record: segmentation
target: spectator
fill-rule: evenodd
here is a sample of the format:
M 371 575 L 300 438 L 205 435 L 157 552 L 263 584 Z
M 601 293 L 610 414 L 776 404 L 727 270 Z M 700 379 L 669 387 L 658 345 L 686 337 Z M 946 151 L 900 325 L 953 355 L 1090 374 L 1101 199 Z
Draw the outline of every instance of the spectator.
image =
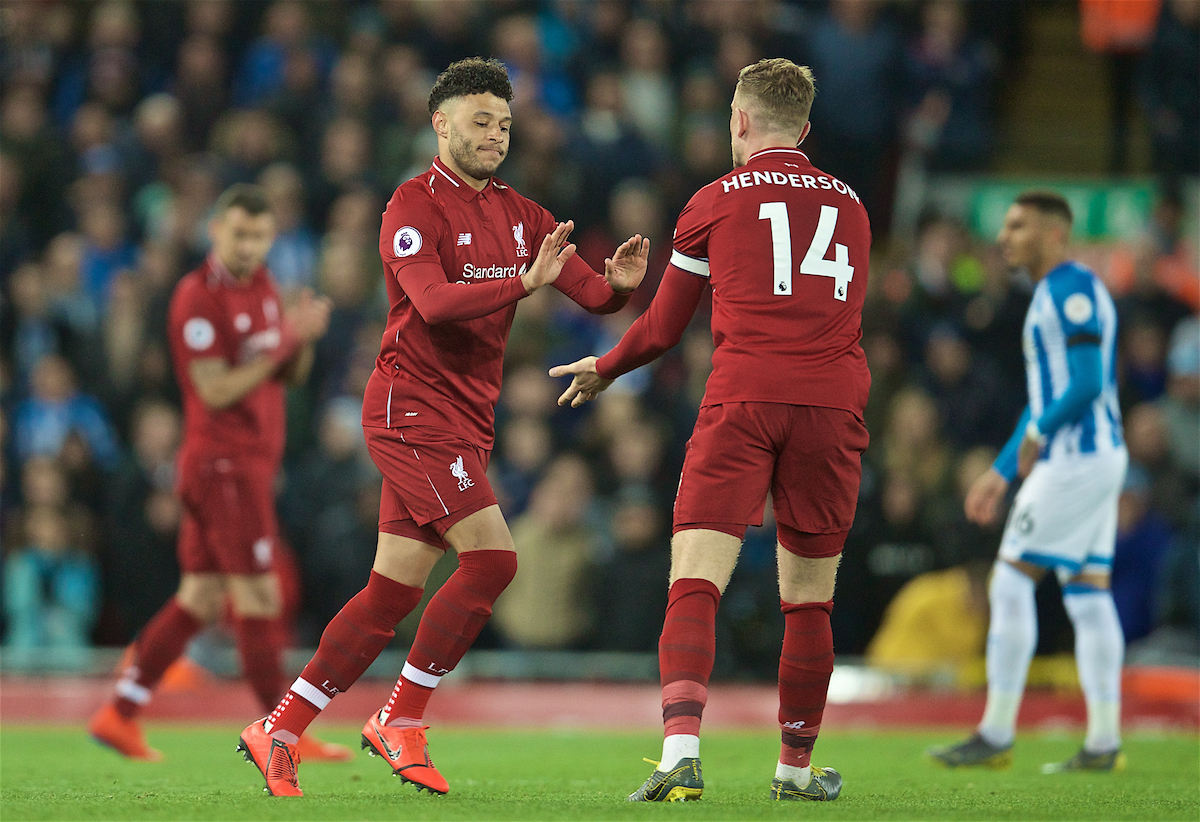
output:
M 814 161 L 854 189 L 862 198 L 875 224 L 888 225 L 888 199 L 881 171 L 894 139 L 896 116 L 896 85 L 899 79 L 900 38 L 890 22 L 882 16 L 876 0 L 831 0 L 827 12 L 815 22 L 808 40 L 812 69 L 822 84 L 812 110 Z
M 595 551 L 595 529 L 589 517 L 591 502 L 591 479 L 589 467 L 581 457 L 567 453 L 557 457 L 547 468 L 531 496 L 528 509 L 514 520 L 512 531 L 514 546 L 524 559 L 507 593 L 495 605 L 495 628 L 509 644 L 520 648 L 559 649 L 580 647 L 593 628 L 593 610 L 587 588 L 591 573 L 590 567 Z
M 1154 626 L 1159 605 L 1157 601 L 1165 561 L 1175 537 L 1166 518 L 1152 509 L 1150 476 L 1142 466 L 1130 464 L 1118 505 L 1118 529 L 1112 571 L 1112 592 L 1126 643 L 1131 643 L 1148 635 Z
M 4 603 L 8 626 L 5 639 L 6 664 L 15 668 L 40 667 L 83 668 L 89 660 L 90 632 L 99 609 L 100 597 L 97 568 L 93 559 L 72 542 L 70 526 L 64 512 L 51 506 L 36 506 L 25 510 L 23 517 L 23 539 L 4 561 Z
M 1150 120 L 1154 170 L 1168 177 L 1200 173 L 1200 82 L 1192 69 L 1200 58 L 1200 4 L 1186 0 L 1167 0 L 1152 41 L 1142 61 L 1138 87 L 1142 105 Z
M 258 182 L 262 185 L 275 218 L 277 234 L 276 239 L 266 259 L 266 263 L 273 273 L 282 291 L 286 293 L 298 288 L 315 286 L 318 239 L 307 222 L 304 199 L 305 195 L 303 178 L 295 167 L 284 162 L 277 162 L 269 166 L 259 175 Z
M 180 440 L 181 418 L 177 408 L 160 400 L 144 400 L 134 409 L 131 428 L 132 452 L 123 459 L 107 486 L 105 508 L 108 544 L 100 554 L 106 597 L 113 610 L 108 641 L 126 643 L 151 618 L 175 591 L 179 574 L 175 553 L 175 544 L 182 513 L 181 505 L 175 494 L 176 458 Z
M 904 52 L 904 74 L 910 112 L 907 129 L 909 140 L 917 142 L 930 170 L 956 172 L 986 169 L 994 140 L 991 119 L 991 84 L 996 72 L 996 58 L 987 44 L 969 36 L 962 0 L 929 0 L 921 8 L 921 31 Z
M 77 390 L 75 376 L 69 363 L 59 354 L 47 354 L 40 359 L 34 369 L 30 381 L 31 395 L 18 404 L 15 412 L 14 431 L 17 458 L 23 461 L 35 455 L 58 457 L 73 434 L 79 436 L 83 445 L 97 464 L 106 469 L 114 467 L 120 453 L 116 436 L 105 412 L 96 399 Z

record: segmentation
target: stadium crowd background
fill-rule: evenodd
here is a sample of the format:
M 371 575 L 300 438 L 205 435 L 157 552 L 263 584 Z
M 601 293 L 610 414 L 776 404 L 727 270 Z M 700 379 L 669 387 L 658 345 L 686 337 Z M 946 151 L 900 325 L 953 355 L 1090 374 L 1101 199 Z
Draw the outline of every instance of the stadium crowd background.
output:
M 857 520 L 847 544 L 834 620 L 837 651 L 920 672 L 981 658 L 987 615 L 985 580 L 1000 534 L 967 525 L 960 510 L 963 492 L 1008 436 L 1025 397 L 1019 334 L 1031 286 L 1004 271 L 988 238 L 970 232 L 963 215 L 924 210 L 901 220 L 897 181 L 915 163 L 922 173 L 987 174 L 993 167 L 1004 94 L 1024 63 L 1030 2 L 701 1 L 423 2 L 82 2 L 19 0 L 0 3 L 0 298 L 0 413 L 5 667 L 86 665 L 86 646 L 125 644 L 174 590 L 179 505 L 172 493 L 181 417 L 164 334 L 171 287 L 206 254 L 206 216 L 217 194 L 231 182 L 259 182 L 267 189 L 280 229 L 268 263 L 285 291 L 312 286 L 336 305 L 309 385 L 289 395 L 288 449 L 277 501 L 293 560 L 286 573 L 298 644 L 313 645 L 326 621 L 360 588 L 373 558 L 380 477 L 366 456 L 359 423 L 362 392 L 376 355 L 387 306 L 376 245 L 381 211 L 395 185 L 426 168 L 436 150 L 425 103 L 434 75 L 454 59 L 498 55 L 514 75 L 514 140 L 500 176 L 562 219 L 574 218 L 581 255 L 594 264 L 634 231 L 653 238 L 651 272 L 629 308 L 611 317 L 590 317 L 547 288 L 522 303 L 511 335 L 491 473 L 521 557 L 521 569 L 479 647 L 653 651 L 665 604 L 671 498 L 712 353 L 706 317 L 658 364 L 625 377 L 585 411 L 558 410 L 547 366 L 607 350 L 649 301 L 668 256 L 674 218 L 691 193 L 729 169 L 728 103 L 739 68 L 767 55 L 813 65 L 818 85 L 809 155 L 864 196 L 876 230 L 863 342 L 873 372 L 868 449 Z M 1194 210 L 1200 16 L 1195 0 L 1151 1 L 1156 15 L 1137 43 L 1108 43 L 1114 99 L 1132 98 L 1128 119 L 1148 134 L 1156 204 L 1135 239 L 1081 249 L 1112 285 L 1121 313 L 1121 396 L 1133 465 L 1123 498 L 1113 585 L 1127 639 L 1195 655 L 1200 624 L 1197 546 L 1200 542 L 1200 362 Z M 770 520 L 750 533 L 722 608 L 717 676 L 773 677 L 781 626 L 774 575 L 774 532 Z M 1070 648 L 1069 626 L 1050 581 L 1039 594 L 1043 653 Z M 1115 142 L 1111 172 L 1134 164 Z M 1119 105 L 1113 134 L 1128 129 Z

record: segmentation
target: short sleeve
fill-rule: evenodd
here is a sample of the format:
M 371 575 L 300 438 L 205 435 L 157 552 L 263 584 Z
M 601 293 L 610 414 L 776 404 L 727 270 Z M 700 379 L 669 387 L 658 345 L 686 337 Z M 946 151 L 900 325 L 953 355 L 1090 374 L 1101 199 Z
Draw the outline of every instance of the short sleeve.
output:
M 231 362 L 236 359 L 236 343 L 232 336 L 227 318 L 216 300 L 205 289 L 192 287 L 179 291 L 172 312 L 172 347 L 181 366 L 195 359 L 219 357 Z
M 705 187 L 694 194 L 681 213 L 677 221 L 672 244 L 671 264 L 687 272 L 707 278 L 709 274 L 709 262 L 708 239 L 710 234 L 712 208 L 709 187 Z
M 382 218 L 379 249 L 382 261 L 391 274 L 400 268 L 411 263 L 432 263 L 440 266 L 442 262 L 439 250 L 445 228 L 445 220 L 429 198 L 420 196 L 417 190 L 409 191 L 401 190 L 389 205 Z
M 1063 330 L 1063 334 L 1068 344 L 1083 342 L 1099 343 L 1101 331 L 1097 310 L 1095 285 L 1092 276 L 1081 271 L 1054 278 L 1050 284 L 1050 290 Z

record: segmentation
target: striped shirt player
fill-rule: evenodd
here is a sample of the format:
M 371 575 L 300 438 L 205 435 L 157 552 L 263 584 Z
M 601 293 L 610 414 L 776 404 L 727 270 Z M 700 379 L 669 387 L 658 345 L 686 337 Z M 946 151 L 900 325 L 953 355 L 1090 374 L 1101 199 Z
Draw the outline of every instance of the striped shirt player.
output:
M 1038 635 L 1035 589 L 1045 574 L 1053 570 L 1062 585 L 1063 601 L 1076 633 L 1076 660 L 1088 715 L 1087 735 L 1079 752 L 1066 762 L 1046 764 L 1043 771 L 1110 771 L 1120 768 L 1120 685 L 1124 640 L 1109 586 L 1117 523 L 1117 504 L 1128 461 L 1122 433 L 1115 378 L 1116 310 L 1106 288 L 1091 271 L 1065 257 L 1073 218 L 1067 201 L 1057 193 L 1032 191 L 1021 194 L 1007 212 L 997 241 L 1007 265 L 1026 270 L 1036 284 L 1022 333 L 1029 402 L 1013 434 L 992 467 L 974 481 L 963 504 L 968 518 L 982 525 L 992 525 L 1013 479 L 1026 477 L 1015 498 L 989 584 L 990 615 L 987 648 L 988 701 L 977 732 L 963 742 L 929 751 L 934 758 L 949 767 L 1006 767 L 1011 763 L 1017 716 Z
M 1041 445 L 1039 460 L 1018 493 L 1001 545 L 1001 557 L 1055 570 L 1063 582 L 1083 571 L 1110 571 L 1116 534 L 1116 503 L 1128 460 L 1123 438 L 1115 372 L 1117 318 L 1115 306 L 1105 286 L 1090 270 L 1070 260 L 1051 270 L 1036 286 L 1022 332 L 1029 402 L 1012 437 L 993 467 L 1010 482 L 1017 476 L 1017 452 L 1024 436 L 1036 437 Z

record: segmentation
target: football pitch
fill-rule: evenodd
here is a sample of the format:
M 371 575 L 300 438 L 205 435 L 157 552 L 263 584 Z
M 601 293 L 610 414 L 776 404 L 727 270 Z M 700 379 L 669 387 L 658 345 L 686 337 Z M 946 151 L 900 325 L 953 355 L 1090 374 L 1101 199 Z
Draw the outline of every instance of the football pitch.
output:
M 147 736 L 166 756 L 164 763 L 132 763 L 93 743 L 81 729 L 7 724 L 0 732 L 0 816 L 5 820 L 399 820 L 746 820 L 794 818 L 888 820 L 945 819 L 1196 820 L 1200 815 L 1200 748 L 1193 734 L 1129 734 L 1125 742 L 1130 765 L 1123 774 L 1041 775 L 1040 764 L 1070 757 L 1078 744 L 1078 736 L 1025 735 L 1019 738 L 1014 767 L 1008 771 L 945 771 L 921 757 L 927 745 L 955 739 L 955 733 L 827 732 L 818 745 L 817 763 L 837 767 L 846 779 L 842 797 L 833 803 L 772 804 L 767 795 L 778 743 L 774 733 L 706 732 L 702 752 L 707 787 L 701 801 L 667 806 L 626 803 L 624 798 L 651 772 L 640 756 L 658 756 L 658 733 L 447 729 L 430 731 L 431 754 L 452 785 L 448 796 L 421 794 L 390 776 L 386 764 L 361 752 L 350 764 L 307 763 L 301 766 L 302 799 L 272 798 L 263 793 L 261 776 L 234 751 L 239 728 L 151 723 Z M 357 728 L 339 726 L 320 729 L 329 741 L 357 742 Z

